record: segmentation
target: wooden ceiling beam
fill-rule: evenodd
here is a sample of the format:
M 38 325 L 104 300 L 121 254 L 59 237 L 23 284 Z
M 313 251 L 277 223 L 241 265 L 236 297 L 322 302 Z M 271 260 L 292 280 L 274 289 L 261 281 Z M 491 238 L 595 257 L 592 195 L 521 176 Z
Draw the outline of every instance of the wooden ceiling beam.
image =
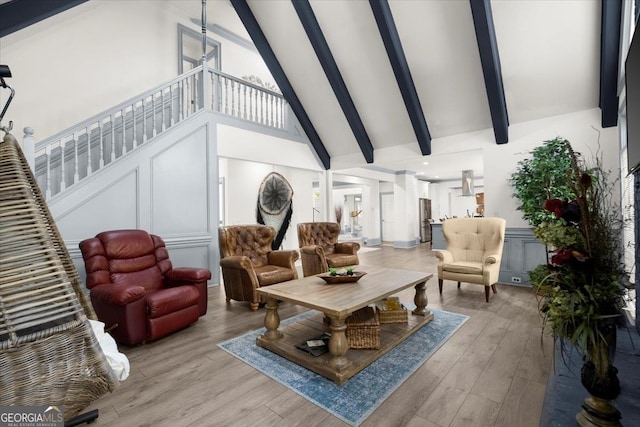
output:
M 259 25 L 253 13 L 245 0 L 230 0 L 232 5 L 243 23 L 258 51 L 262 57 L 281 91 L 294 112 L 310 141 L 312 146 L 325 169 L 330 169 L 330 156 L 320 138 L 297 95 Z
M 494 25 L 492 15 L 490 0 L 470 0 L 471 9 L 481 63 L 493 126 L 495 139 L 497 144 L 503 144 L 508 142 L 508 129 L 509 123 L 504 91 L 500 62 Z
M 0 38 L 17 31 L 83 3 L 89 0 L 14 0 L 0 5 Z
M 420 148 L 423 155 L 427 155 L 431 154 L 431 137 L 412 76 L 404 52 L 397 29 L 389 5 L 388 0 L 369 0 L 373 13 L 399 88 L 401 93 Z
M 313 11 L 308 0 L 292 0 L 292 3 L 319 60 L 329 82 L 348 122 L 367 163 L 373 163 L 374 159 L 374 148 L 370 140 L 363 123 L 348 90 Z
M 600 57 L 600 81 L 599 104 L 601 111 L 601 124 L 603 128 L 616 126 L 618 122 L 618 88 L 619 66 L 620 44 L 620 30 L 621 26 L 622 4 L 622 0 L 608 0 L 602 1 L 601 8 L 601 34 Z

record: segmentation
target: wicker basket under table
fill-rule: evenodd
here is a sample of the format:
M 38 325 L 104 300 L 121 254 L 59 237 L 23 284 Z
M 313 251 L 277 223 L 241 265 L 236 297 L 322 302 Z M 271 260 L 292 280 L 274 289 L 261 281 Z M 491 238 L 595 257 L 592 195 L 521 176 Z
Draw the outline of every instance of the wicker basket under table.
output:
M 400 304 L 400 309 L 396 310 L 390 310 L 385 307 L 384 301 L 379 301 L 381 302 L 376 303 L 376 309 L 380 323 L 382 324 L 397 323 L 408 323 L 408 310 L 404 305 Z
M 351 316 L 346 319 L 346 337 L 350 348 L 359 349 L 380 349 L 380 324 L 375 310 L 371 307 L 365 307 L 354 312 Z

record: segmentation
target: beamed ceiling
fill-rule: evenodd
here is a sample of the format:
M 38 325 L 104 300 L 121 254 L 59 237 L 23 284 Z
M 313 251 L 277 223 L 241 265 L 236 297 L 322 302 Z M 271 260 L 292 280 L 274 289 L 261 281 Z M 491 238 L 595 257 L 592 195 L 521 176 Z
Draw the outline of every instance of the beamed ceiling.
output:
M 604 127 L 615 125 L 617 121 L 617 80 L 620 0 L 546 1 L 526 0 L 207 0 L 207 22 L 217 24 L 253 41 L 308 135 L 320 165 L 335 171 L 362 167 L 393 171 L 411 171 L 423 174 L 424 179 L 439 180 L 459 178 L 461 169 L 472 169 L 477 177 L 483 175 L 482 149 L 468 149 L 461 151 L 457 143 L 472 139 L 479 132 L 491 132 L 496 144 L 509 144 L 509 125 L 573 112 L 602 107 Z M 200 19 L 201 1 L 175 0 L 171 4 L 195 21 Z M 85 0 L 54 0 L 62 4 L 78 4 Z
M 458 135 L 471 139 L 474 132 L 491 130 L 496 144 L 509 143 L 508 125 L 600 107 L 601 77 L 604 82 L 603 102 L 610 115 L 608 127 L 617 123 L 616 79 L 617 75 L 620 1 L 583 1 L 395 0 L 303 0 L 285 1 L 231 0 L 233 6 L 284 93 L 302 107 L 295 112 L 306 126 L 321 162 L 332 170 L 357 167 L 375 167 L 396 171 L 407 170 L 424 173 L 423 177 L 443 179 L 460 178 L 460 169 L 473 169 L 478 177 L 483 175 L 481 149 L 452 153 L 446 142 Z M 601 27 L 603 10 L 614 18 Z M 601 62 L 601 41 L 606 46 Z

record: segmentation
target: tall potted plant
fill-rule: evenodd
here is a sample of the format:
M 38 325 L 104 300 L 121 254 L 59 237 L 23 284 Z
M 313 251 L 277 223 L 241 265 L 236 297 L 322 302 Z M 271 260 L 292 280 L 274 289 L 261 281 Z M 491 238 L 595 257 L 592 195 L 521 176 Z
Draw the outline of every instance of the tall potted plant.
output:
M 523 217 L 534 227 L 553 218 L 553 215 L 541 208 L 545 200 L 552 198 L 567 199 L 573 194 L 566 178 L 566 172 L 570 167 L 570 158 L 567 147 L 569 142 L 565 139 L 558 137 L 547 141 L 530 152 L 531 156 L 518 162 L 516 172 L 512 174 L 510 181 L 514 191 L 513 195 L 520 203 L 518 209 L 522 211 Z
M 615 368 L 612 362 L 612 340 L 615 336 L 615 318 L 620 315 L 620 303 L 623 290 L 622 282 L 627 279 L 621 254 L 622 247 L 620 239 L 623 226 L 618 203 L 612 200 L 612 185 L 608 180 L 608 175 L 599 162 L 593 167 L 587 167 L 581 157 L 574 152 L 569 142 L 563 141 L 570 166 L 564 172 L 564 183 L 568 190 L 563 197 L 547 197 L 540 207 L 550 216 L 533 227 L 537 238 L 553 250 L 548 263 L 541 264 L 529 273 L 532 285 L 537 289 L 544 328 L 551 330 L 560 343 L 569 342 L 582 352 L 585 359 L 581 374 L 582 382 L 591 396 L 584 400 L 583 410 L 576 418 L 581 425 L 616 425 L 620 417 L 619 411 L 608 402 L 619 394 L 620 390 Z

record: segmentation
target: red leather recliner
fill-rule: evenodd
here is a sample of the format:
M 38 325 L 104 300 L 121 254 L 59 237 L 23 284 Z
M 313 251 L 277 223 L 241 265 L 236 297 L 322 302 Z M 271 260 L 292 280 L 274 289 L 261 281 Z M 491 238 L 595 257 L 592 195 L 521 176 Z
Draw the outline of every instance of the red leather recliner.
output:
M 147 340 L 154 340 L 196 322 L 207 310 L 207 282 L 211 277 L 210 271 L 202 268 L 173 268 L 164 242 L 160 237 L 141 230 L 118 230 L 102 232 L 93 238 L 84 240 L 79 244 L 84 260 L 90 297 L 98 318 L 109 328 L 118 325 L 110 332 L 119 343 L 134 345 Z

